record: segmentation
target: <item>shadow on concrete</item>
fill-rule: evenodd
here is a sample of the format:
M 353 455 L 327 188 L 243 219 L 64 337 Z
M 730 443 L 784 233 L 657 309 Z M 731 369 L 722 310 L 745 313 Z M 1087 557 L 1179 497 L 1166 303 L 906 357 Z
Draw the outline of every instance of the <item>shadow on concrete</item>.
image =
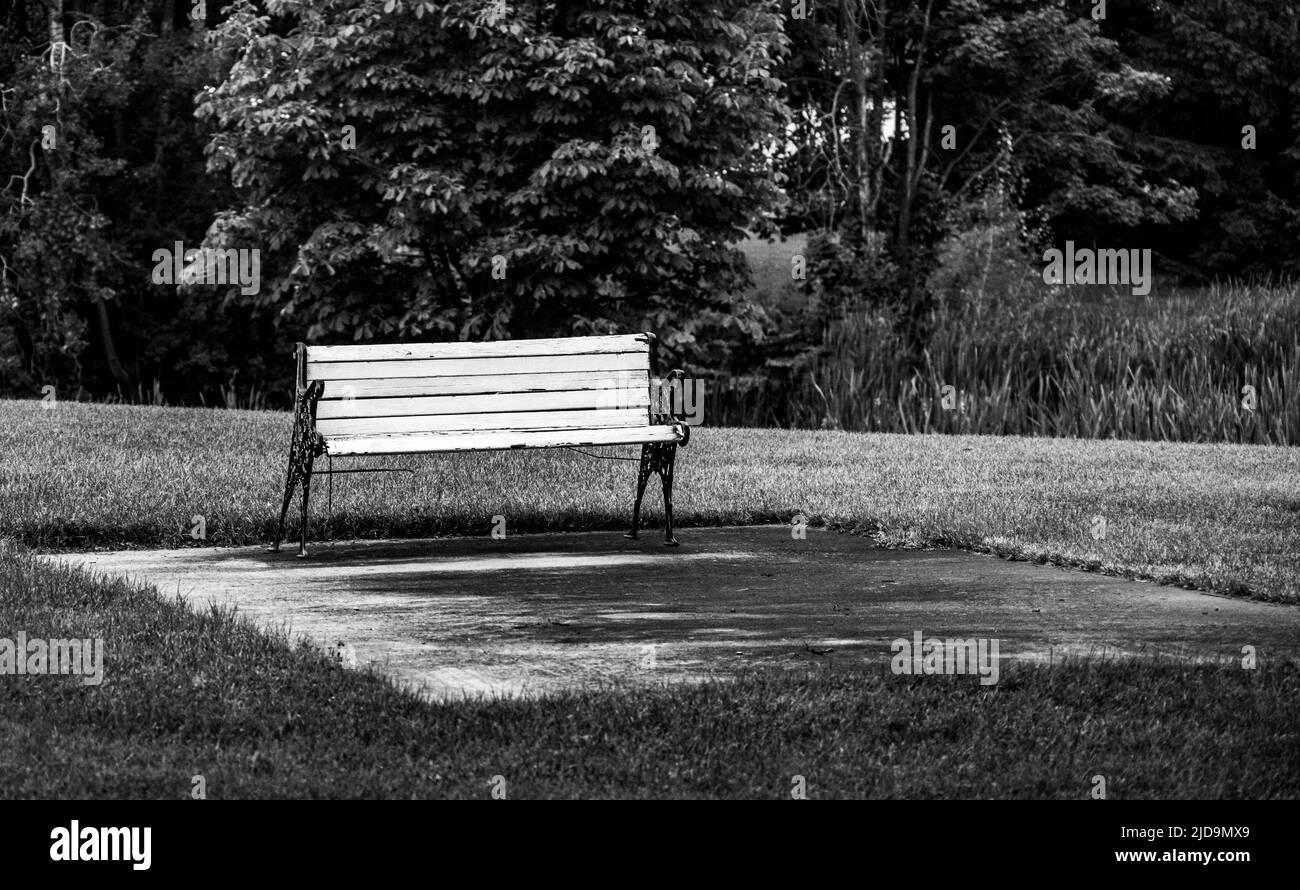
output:
M 1300 608 L 1220 597 L 1175 588 L 949 550 L 880 550 L 862 538 L 812 529 L 799 541 L 783 526 L 683 529 L 679 548 L 666 548 L 654 530 L 633 542 L 611 532 L 314 544 L 311 559 L 297 560 L 294 548 L 274 555 L 259 547 L 69 554 L 58 559 L 154 583 L 165 595 L 178 592 L 197 605 L 213 602 L 235 607 L 259 624 L 305 635 L 328 649 L 341 643 L 356 659 L 435 696 L 467 694 L 534 694 L 586 684 L 668 682 L 732 676 L 759 665 L 887 662 L 894 638 L 930 637 L 998 639 L 1002 659 L 1047 660 L 1066 654 L 1154 654 L 1213 659 L 1240 658 L 1242 645 L 1273 654 L 1300 652 Z

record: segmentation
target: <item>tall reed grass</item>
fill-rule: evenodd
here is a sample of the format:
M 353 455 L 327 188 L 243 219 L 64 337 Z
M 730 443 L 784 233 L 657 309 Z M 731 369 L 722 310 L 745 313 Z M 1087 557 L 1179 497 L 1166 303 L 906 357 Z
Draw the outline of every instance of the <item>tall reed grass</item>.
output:
M 926 347 L 918 354 L 908 349 L 890 318 L 867 311 L 855 311 L 826 325 L 821 349 L 782 373 L 715 381 L 706 404 L 706 423 L 917 433 L 933 432 L 1300 445 L 1300 286 L 1234 285 L 1137 297 L 1124 293 L 1059 288 L 1024 299 L 1015 305 L 942 308 L 931 312 Z

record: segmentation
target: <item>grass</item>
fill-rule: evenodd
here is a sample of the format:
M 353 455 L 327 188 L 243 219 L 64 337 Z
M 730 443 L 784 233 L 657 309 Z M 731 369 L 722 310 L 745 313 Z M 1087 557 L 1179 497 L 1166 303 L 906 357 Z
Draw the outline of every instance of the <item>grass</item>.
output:
M 1300 286 L 1233 285 L 1194 291 L 1156 292 L 1144 297 L 1103 289 L 1032 291 L 1000 303 L 979 301 L 934 311 L 924 355 L 910 355 L 889 316 L 858 310 L 827 324 L 819 350 L 786 378 L 736 378 L 718 385 L 714 422 L 890 432 L 930 432 L 1300 445 Z M 946 404 L 944 386 L 953 388 Z
M 887 546 L 948 545 L 1274 601 L 1300 602 L 1300 452 L 1296 448 L 1062 439 L 720 429 L 703 426 L 679 454 L 675 500 L 677 518 L 684 526 L 789 521 L 797 513 L 834 528 L 864 534 Z M 268 542 L 279 505 L 291 421 L 286 413 L 62 403 L 43 411 L 37 402 L 0 401 L 0 533 L 39 549 L 200 545 L 189 536 L 193 516 L 204 516 L 208 546 Z M 337 476 L 330 534 L 337 539 L 489 533 L 492 515 L 505 515 L 512 532 L 621 527 L 627 523 L 636 465 L 550 450 L 338 461 L 336 467 L 385 464 L 416 469 L 414 473 Z M 313 537 L 325 534 L 326 487 L 320 479 L 313 487 Z M 646 497 L 652 522 L 661 516 L 657 497 Z M 1104 538 L 1092 537 L 1098 515 L 1106 520 Z M 605 451 L 632 457 L 635 448 Z
M 982 688 L 969 677 L 895 677 L 883 667 L 834 665 L 795 672 L 760 670 L 734 681 L 663 687 L 585 689 L 534 700 L 422 701 L 375 675 L 346 670 L 325 653 L 261 631 L 221 610 L 196 611 L 149 588 L 48 563 L 27 549 L 200 545 L 187 535 L 194 515 L 205 516 L 208 545 L 267 541 L 278 503 L 290 421 L 285 413 L 66 403 L 0 402 L 0 637 L 105 639 L 105 683 L 95 688 L 67 676 L 5 676 L 0 683 L 0 797 L 186 797 L 201 774 L 209 797 L 488 797 L 497 775 L 511 797 L 789 797 L 793 776 L 805 776 L 810 797 L 1088 797 L 1094 775 L 1105 775 L 1109 797 L 1290 798 L 1300 796 L 1294 753 L 1300 738 L 1300 664 L 1265 660 L 1259 670 L 1162 660 L 1100 660 L 1004 665 L 999 685 Z M 1296 516 L 1300 509 L 1300 452 L 1284 447 L 702 428 L 679 457 L 677 513 L 688 525 L 788 521 L 794 513 L 898 547 L 944 543 L 1285 601 L 1300 602 Z M 512 531 L 623 526 L 626 521 L 634 465 L 558 451 L 387 459 L 416 473 L 339 477 L 332 526 L 335 538 L 488 533 L 493 514 L 506 514 Z M 1093 539 L 1093 516 L 1107 519 L 1105 538 Z M 324 486 L 316 486 L 315 513 L 323 518 Z
M 1300 741 L 1300 666 L 1287 661 L 1257 669 L 1156 661 L 1082 661 L 1049 667 L 1011 664 L 996 687 L 981 687 L 969 677 L 898 677 L 877 669 L 833 669 L 804 673 L 757 673 L 728 684 L 579 691 L 542 699 L 425 703 L 375 676 L 344 669 L 321 653 L 262 633 L 218 610 L 197 613 L 146 588 L 53 565 L 12 544 L 0 546 L 0 628 L 25 628 L 30 638 L 105 638 L 105 683 L 95 688 L 68 676 L 6 676 L 0 684 L 0 796 L 11 798 L 186 798 L 200 774 L 209 798 L 288 797 L 488 797 L 494 776 L 502 776 L 508 797 L 789 797 L 794 776 L 805 777 L 809 797 L 1088 797 L 1094 775 L 1104 775 L 1110 798 L 1293 798 L 1300 795 L 1294 754 Z
M 801 233 L 790 236 L 786 239 L 769 241 L 750 236 L 738 243 L 737 247 L 745 256 L 755 283 L 747 295 L 748 299 L 768 308 L 794 309 L 806 302 L 807 297 L 792 274 L 792 260 L 796 256 L 807 256 L 808 234 Z

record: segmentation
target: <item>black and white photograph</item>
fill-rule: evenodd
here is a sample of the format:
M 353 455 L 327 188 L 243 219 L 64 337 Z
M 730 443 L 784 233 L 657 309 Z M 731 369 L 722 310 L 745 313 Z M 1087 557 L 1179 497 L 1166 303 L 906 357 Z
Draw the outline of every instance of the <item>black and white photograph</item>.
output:
M 157 873 L 174 830 L 216 800 L 854 800 L 864 821 L 903 801 L 941 801 L 978 820 L 994 800 L 1076 802 L 1053 811 L 1102 831 L 1052 839 L 1064 861 L 1153 874 L 1156 863 L 1195 864 L 1222 881 L 1263 860 L 1268 818 L 1238 804 L 1300 798 L 1300 5 L 1281 0 L 8 0 L 0 4 L 0 798 L 53 807 L 22 847 L 51 868 Z M 225 810 L 225 844 L 255 843 L 269 814 Z M 1118 801 L 1200 802 L 1180 820 Z M 1043 805 L 998 810 L 1032 829 Z

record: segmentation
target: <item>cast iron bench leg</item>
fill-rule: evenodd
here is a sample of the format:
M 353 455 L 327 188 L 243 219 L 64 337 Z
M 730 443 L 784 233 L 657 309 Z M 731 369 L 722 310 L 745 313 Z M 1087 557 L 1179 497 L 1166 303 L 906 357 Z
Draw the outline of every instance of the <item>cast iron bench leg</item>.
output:
M 300 535 L 300 549 L 297 555 L 298 558 L 308 558 L 306 544 L 307 538 L 309 493 L 314 457 L 308 452 L 305 461 L 302 480 L 301 524 Z
M 644 444 L 642 450 L 638 472 L 637 487 L 634 506 L 631 530 L 625 537 L 631 539 L 637 539 L 640 523 L 640 514 L 644 494 L 649 478 L 652 473 L 650 444 Z
M 637 492 L 634 506 L 631 531 L 624 537 L 632 539 L 637 539 L 640 523 L 640 513 L 645 489 L 651 475 L 656 473 L 660 475 L 663 491 L 666 517 L 665 546 L 679 546 L 673 535 L 672 510 L 672 479 L 677 445 L 673 443 L 651 443 L 643 445 L 643 449 L 638 472 Z
M 673 534 L 673 516 L 672 493 L 676 445 L 669 445 L 664 448 L 667 453 L 665 463 L 660 469 L 666 519 L 665 534 L 665 546 L 678 546 L 679 542 L 675 538 Z
M 268 550 L 275 553 L 281 552 L 281 542 L 283 538 L 284 526 L 288 511 L 290 507 L 296 482 L 294 463 L 296 442 L 291 448 L 288 468 L 286 474 L 285 488 L 275 536 L 273 545 Z

